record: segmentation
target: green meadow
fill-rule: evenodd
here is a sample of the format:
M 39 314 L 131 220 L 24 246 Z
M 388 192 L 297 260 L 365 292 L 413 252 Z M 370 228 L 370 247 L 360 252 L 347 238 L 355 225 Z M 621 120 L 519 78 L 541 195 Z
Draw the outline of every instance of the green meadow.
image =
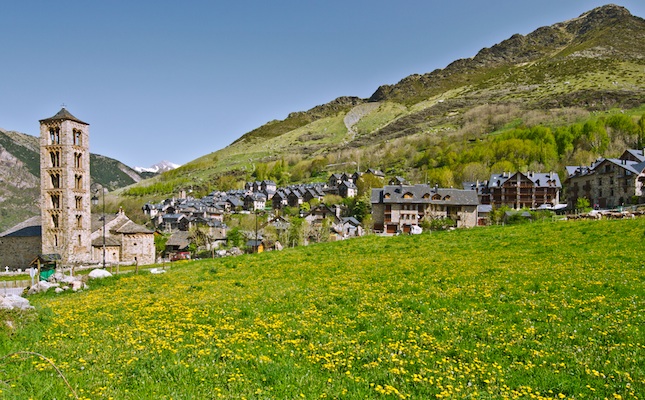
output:
M 23 313 L 3 311 L 0 332 L 0 397 L 8 399 L 78 398 L 97 399 L 292 399 L 296 398 L 471 399 L 533 398 L 538 399 L 638 399 L 645 395 L 645 218 L 631 220 L 565 221 L 440 232 L 416 236 L 370 237 L 254 255 L 176 263 L 165 275 L 131 274 L 92 282 L 89 291 L 31 296 L 35 311 Z

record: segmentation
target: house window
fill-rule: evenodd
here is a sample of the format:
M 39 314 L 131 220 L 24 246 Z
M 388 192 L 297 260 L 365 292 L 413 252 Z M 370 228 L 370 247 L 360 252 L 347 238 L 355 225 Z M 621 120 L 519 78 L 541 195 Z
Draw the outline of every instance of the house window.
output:
M 50 144 L 60 144 L 60 129 L 58 128 L 50 128 L 49 132 L 50 134 Z
M 602 197 L 602 190 L 600 187 L 598 190 L 598 197 Z
M 60 167 L 60 152 L 58 151 L 52 151 L 51 153 L 50 151 L 51 162 L 51 166 L 54 167 Z
M 82 145 L 81 136 L 81 131 L 79 130 L 74 129 L 73 132 L 73 144 L 76 145 Z
M 55 209 L 59 209 L 60 207 L 60 196 L 58 195 L 51 195 L 51 197 L 52 207 Z
M 441 200 L 441 196 L 437 194 L 435 194 L 434 196 L 433 194 L 432 200 Z
M 52 185 L 53 188 L 60 188 L 60 174 L 55 173 L 57 174 L 51 173 L 53 174 L 50 174 Z

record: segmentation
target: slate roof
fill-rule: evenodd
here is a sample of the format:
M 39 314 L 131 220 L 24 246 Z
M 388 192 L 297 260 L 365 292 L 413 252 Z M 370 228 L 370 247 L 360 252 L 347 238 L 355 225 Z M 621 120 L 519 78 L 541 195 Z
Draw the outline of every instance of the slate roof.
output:
M 338 186 L 344 186 L 351 189 L 355 189 L 357 188 L 356 186 L 353 182 L 349 181 L 344 181 Z
M 597 168 L 606 162 L 613 164 L 630 172 L 633 174 L 637 175 L 641 173 L 645 170 L 645 157 L 636 155 L 634 156 L 639 159 L 643 158 L 643 161 L 633 161 L 624 159 L 608 158 L 602 158 L 593 163 L 591 166 L 566 166 L 567 173 L 569 178 L 595 174 Z M 638 150 L 627 150 L 633 155 Z
M 94 213 L 92 214 L 91 215 L 91 231 L 94 232 L 98 230 L 102 229 L 103 225 L 103 214 L 101 213 Z M 105 221 L 106 225 L 108 224 L 117 217 L 117 214 L 108 213 L 106 214 L 105 215 Z
M 173 233 L 167 241 L 165 246 L 171 246 L 176 247 L 180 249 L 183 249 L 188 247 L 190 243 L 190 232 L 184 231 L 180 231 Z
M 80 120 L 72 115 L 67 109 L 63 107 L 57 114 L 52 117 L 41 120 L 39 121 L 42 123 L 52 122 L 55 121 L 70 120 L 81 124 L 88 125 L 90 125 L 89 124 Z
M 521 174 L 533 183 L 537 187 L 552 187 L 553 185 L 546 184 L 548 183 L 546 182 L 555 180 L 555 187 L 561 188 L 562 186 L 560 179 L 557 173 L 553 172 L 545 173 L 532 172 L 528 173 L 515 172 L 517 173 L 512 173 L 492 174 L 487 187 L 495 187 L 502 186 L 505 182 L 514 177 L 518 174 Z
M 106 236 L 105 239 L 105 243 L 106 247 L 118 247 L 122 245 L 121 238 L 118 236 Z M 103 243 L 103 237 L 101 236 L 99 237 L 94 239 L 91 244 L 94 247 L 101 247 L 102 249 Z
M 630 154 L 633 157 L 638 160 L 642 162 L 645 161 L 645 149 L 627 149 L 625 152 Z
M 127 234 L 131 234 L 142 233 L 151 234 L 155 232 L 141 225 L 137 224 L 130 220 L 114 230 L 116 233 Z
M 41 224 L 41 216 L 37 215 L 26 220 L 20 223 L 0 234 L 0 237 L 24 237 L 41 236 L 42 229 Z
M 457 205 L 479 205 L 478 197 L 476 192 L 472 190 L 465 190 L 449 188 L 437 188 L 423 184 L 415 185 L 388 185 L 381 189 L 373 189 L 371 195 L 371 203 L 398 204 L 403 204 L 407 203 L 414 204 L 434 204 Z M 432 199 L 438 194 L 441 199 Z
M 348 223 L 356 227 L 361 226 L 361 223 L 354 217 L 343 217 L 342 220 L 343 224 Z

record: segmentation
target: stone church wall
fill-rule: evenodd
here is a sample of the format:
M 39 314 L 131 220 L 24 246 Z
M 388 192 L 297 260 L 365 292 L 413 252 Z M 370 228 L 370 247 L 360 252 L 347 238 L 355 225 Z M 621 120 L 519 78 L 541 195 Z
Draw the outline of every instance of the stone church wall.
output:
M 146 265 L 153 264 L 155 261 L 154 234 L 125 234 L 122 239 L 122 261 L 140 265 Z

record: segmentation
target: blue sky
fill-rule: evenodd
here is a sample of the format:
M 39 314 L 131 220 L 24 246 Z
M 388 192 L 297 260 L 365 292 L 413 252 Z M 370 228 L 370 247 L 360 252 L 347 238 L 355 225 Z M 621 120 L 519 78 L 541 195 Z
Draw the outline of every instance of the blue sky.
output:
M 286 118 L 291 111 L 303 111 L 341 96 L 369 97 L 381 84 L 393 84 L 412 73 L 425 73 L 445 66 L 456 59 L 472 57 L 483 47 L 489 47 L 517 33 L 526 34 L 540 27 L 570 19 L 607 2 L 591 0 L 467 0 L 433 1 L 424 0 L 296 1 L 135 1 L 26 0 L 1 2 L 0 9 L 0 127 L 38 136 L 38 120 L 55 115 L 64 103 L 71 113 L 90 124 L 91 151 L 120 160 L 130 166 L 149 166 L 163 159 L 182 164 L 226 146 L 245 133 L 272 120 Z M 615 1 L 639 17 L 645 17 L 645 3 L 641 0 Z

